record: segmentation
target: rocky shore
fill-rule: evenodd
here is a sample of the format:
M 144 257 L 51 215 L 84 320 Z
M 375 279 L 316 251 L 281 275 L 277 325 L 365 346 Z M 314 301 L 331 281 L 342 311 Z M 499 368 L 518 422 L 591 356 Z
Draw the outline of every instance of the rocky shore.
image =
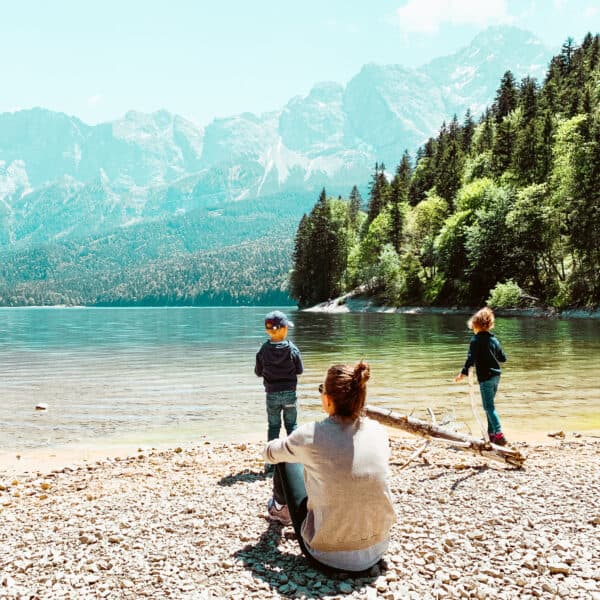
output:
M 329 576 L 309 568 L 299 551 L 292 528 L 266 521 L 266 505 L 271 485 L 260 458 L 262 443 L 227 444 L 204 442 L 192 447 L 161 451 L 141 449 L 129 456 L 109 458 L 43 472 L 31 472 L 17 479 L 0 469 L 0 598 L 235 598 L 383 598 L 387 599 L 470 598 L 537 598 L 600 599 L 600 439 L 569 436 L 517 447 L 529 456 L 523 469 L 501 466 L 447 447 L 435 447 L 402 469 L 409 456 L 422 444 L 419 440 L 401 438 L 392 440 L 392 491 L 398 518 L 387 559 L 363 577 Z
M 471 315 L 480 307 L 452 307 L 430 306 L 389 306 L 378 304 L 374 299 L 367 295 L 363 287 L 359 288 L 337 298 L 322 302 L 303 310 L 307 312 L 338 313 L 359 313 L 368 312 L 408 314 L 446 314 Z M 561 311 L 547 308 L 508 308 L 493 310 L 497 316 L 552 318 L 577 319 L 600 319 L 600 308 L 592 309 L 566 309 Z

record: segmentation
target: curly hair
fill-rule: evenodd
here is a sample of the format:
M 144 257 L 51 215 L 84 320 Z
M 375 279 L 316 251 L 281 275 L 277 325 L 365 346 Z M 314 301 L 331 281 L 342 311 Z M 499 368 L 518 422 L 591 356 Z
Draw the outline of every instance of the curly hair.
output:
M 472 316 L 467 323 L 469 328 L 472 329 L 475 327 L 482 331 L 488 331 L 493 328 L 495 320 L 494 314 L 492 310 L 488 307 L 484 307 Z
M 361 360 L 353 366 L 340 364 L 332 366 L 328 369 L 324 383 L 324 393 L 328 395 L 335 407 L 334 414 L 356 420 L 363 411 L 366 399 L 366 384 L 370 377 L 370 369 L 369 364 Z

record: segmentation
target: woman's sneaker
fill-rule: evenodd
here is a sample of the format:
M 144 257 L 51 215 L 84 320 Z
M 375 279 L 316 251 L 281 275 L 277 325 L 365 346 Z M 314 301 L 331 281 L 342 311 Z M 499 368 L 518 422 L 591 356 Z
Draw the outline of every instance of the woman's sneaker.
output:
M 292 523 L 289 511 L 287 505 L 283 505 L 279 508 L 277 508 L 277 504 L 272 497 L 268 502 L 268 517 L 270 520 L 277 521 L 285 525 L 291 525 Z

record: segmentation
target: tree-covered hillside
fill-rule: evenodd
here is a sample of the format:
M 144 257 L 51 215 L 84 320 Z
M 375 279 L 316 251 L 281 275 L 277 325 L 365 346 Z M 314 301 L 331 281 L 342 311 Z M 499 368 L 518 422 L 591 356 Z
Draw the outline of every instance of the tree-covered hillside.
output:
M 207 207 L 188 213 L 117 229 L 101 236 L 10 250 L 0 251 L 0 306 L 45 305 L 107 305 L 189 305 L 290 304 L 287 277 L 291 264 L 293 231 L 302 213 L 310 203 L 308 195 L 288 193 L 280 195 Z
M 579 47 L 569 37 L 559 54 L 552 59 L 543 83 L 527 77 L 518 82 L 508 70 L 500 82 L 493 104 L 476 121 L 468 110 L 461 123 L 456 116 L 418 150 L 414 166 L 406 152 L 390 179 L 384 165 L 376 163 L 365 208 L 355 187 L 348 199 L 328 199 L 324 190 L 310 214 L 304 216 L 296 233 L 291 293 L 301 306 L 311 305 L 363 285 L 382 302 L 400 305 L 480 305 L 490 298 L 493 305 L 517 306 L 532 303 L 557 307 L 600 305 L 600 36 L 588 34 Z

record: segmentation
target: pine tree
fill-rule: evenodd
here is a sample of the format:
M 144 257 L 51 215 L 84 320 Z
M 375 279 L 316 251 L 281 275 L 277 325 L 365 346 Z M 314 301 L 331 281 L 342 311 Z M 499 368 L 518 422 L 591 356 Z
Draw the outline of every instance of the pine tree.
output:
M 443 128 L 440 134 L 440 139 L 437 151 L 436 162 L 435 186 L 438 194 L 448 202 L 449 206 L 453 206 L 456 194 L 461 185 L 464 157 L 461 140 L 460 129 L 456 115 L 455 114 L 448 128 Z
M 348 217 L 349 225 L 352 229 L 356 229 L 358 221 L 358 216 L 360 211 L 362 207 L 362 198 L 359 190 L 355 184 L 351 191 L 349 196 L 348 211 Z
M 290 296 L 295 299 L 300 307 L 304 307 L 309 305 L 312 293 L 311 289 L 312 275 L 312 266 L 309 259 L 309 246 L 311 235 L 311 227 L 309 219 L 305 213 L 300 222 L 296 233 L 294 250 L 293 255 L 293 269 L 290 275 Z
M 465 114 L 465 116 L 462 129 L 461 140 L 462 149 L 464 154 L 469 154 L 471 149 L 471 145 L 475 129 L 475 124 L 471 112 L 470 108 L 468 108 Z
M 506 119 L 497 125 L 492 156 L 492 169 L 496 177 L 500 177 L 504 172 L 508 170 L 511 165 L 515 138 L 515 132 L 510 120 Z
M 500 86 L 497 91 L 495 101 L 493 105 L 493 111 L 496 122 L 501 123 L 506 116 L 515 109 L 517 102 L 517 91 L 514 77 L 511 71 L 507 70 L 504 74 L 501 81 Z
M 477 138 L 476 144 L 473 150 L 475 155 L 484 153 L 492 150 L 494 139 L 494 121 L 492 111 L 488 108 L 482 116 L 479 124 L 481 128 L 481 131 Z
M 401 161 L 396 170 L 396 173 L 391 183 L 389 204 L 390 208 L 390 240 L 397 253 L 400 253 L 403 239 L 403 234 L 405 217 L 411 180 L 411 175 L 410 154 L 405 150 Z
M 515 144 L 512 163 L 513 170 L 521 185 L 527 185 L 536 181 L 539 174 L 538 161 L 538 130 L 536 121 L 537 113 L 537 100 L 536 96 L 537 90 L 535 80 L 526 76 L 522 81 L 520 87 L 518 105 L 520 109 L 520 118 L 519 127 L 515 134 Z
M 375 163 L 375 169 L 371 180 L 367 218 L 365 225 L 366 227 L 378 216 L 385 206 L 388 198 L 389 185 L 385 176 L 385 166 L 382 162 L 381 164 Z
M 434 159 L 436 151 L 436 142 L 433 138 L 429 138 L 424 147 L 419 149 L 417 153 L 417 158 L 409 193 L 409 205 L 416 206 L 419 202 L 425 198 L 425 194 L 435 185 L 435 166 Z
M 566 74 L 571 70 L 572 66 L 572 61 L 574 53 L 576 48 L 574 40 L 572 37 L 568 37 L 566 41 L 562 44 L 561 50 L 560 57 L 563 68 L 563 73 Z

